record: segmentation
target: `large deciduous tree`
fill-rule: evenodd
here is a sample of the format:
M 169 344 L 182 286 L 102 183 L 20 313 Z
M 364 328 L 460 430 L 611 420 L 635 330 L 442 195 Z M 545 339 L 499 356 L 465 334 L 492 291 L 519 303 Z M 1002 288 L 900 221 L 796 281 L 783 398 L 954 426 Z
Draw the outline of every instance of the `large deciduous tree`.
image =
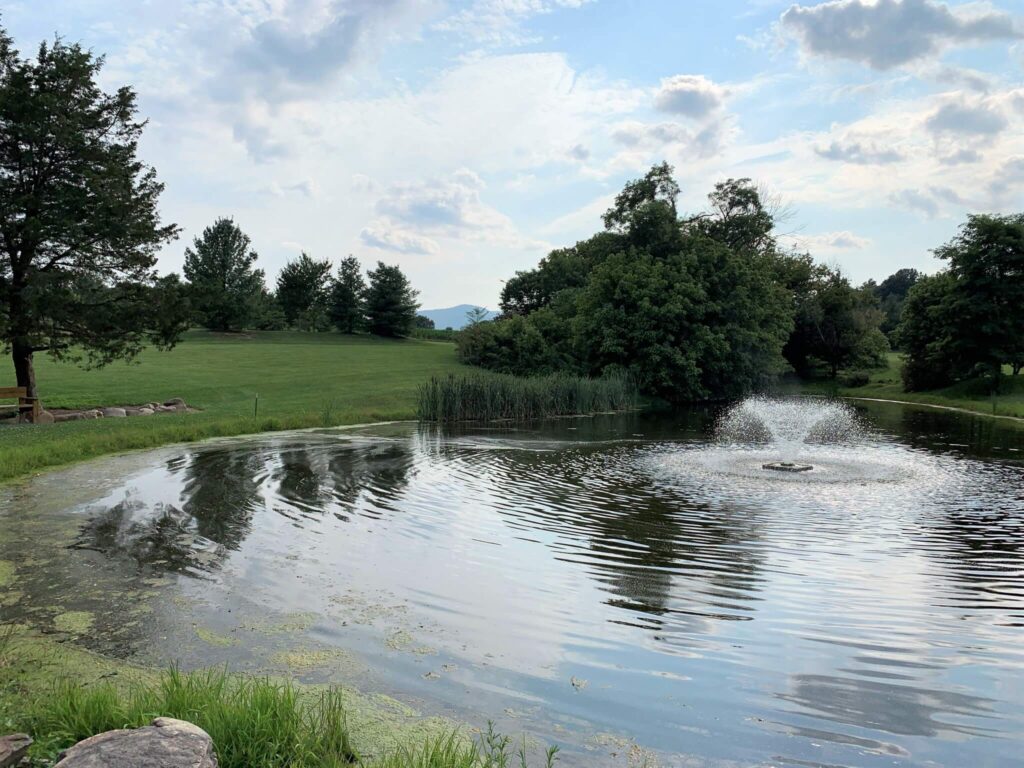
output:
M 366 311 L 369 330 L 376 335 L 394 337 L 409 335 L 414 325 L 419 306 L 417 299 L 418 292 L 412 289 L 411 284 L 398 266 L 393 266 L 378 262 L 376 269 L 368 272 L 369 284 L 366 293 Z
M 170 347 L 184 328 L 188 308 L 177 278 L 158 278 L 155 270 L 157 250 L 177 235 L 177 226 L 161 223 L 156 204 L 163 189 L 153 169 L 138 160 L 137 147 L 145 122 L 137 118 L 136 95 L 126 86 L 108 94 L 96 83 L 103 61 L 79 46 L 57 42 L 41 45 L 34 59 L 21 58 L 6 33 L 0 28 L 0 344 L 12 353 L 18 385 L 38 396 L 32 357 L 39 351 L 96 365 L 136 355 L 147 342 Z
M 349 256 L 342 260 L 331 288 L 329 300 L 329 314 L 332 322 L 338 330 L 344 333 L 352 334 L 362 329 L 365 324 L 365 302 L 364 297 L 366 286 L 362 276 L 360 262 L 353 256 Z
M 327 325 L 327 312 L 331 273 L 331 265 L 329 260 L 319 261 L 313 259 L 303 252 L 299 258 L 288 262 L 278 275 L 276 295 L 288 324 L 307 330 L 324 330 Z
M 250 326 L 260 308 L 265 288 L 263 271 L 253 268 L 258 256 L 250 247 L 250 238 L 229 218 L 220 218 L 211 226 L 205 228 L 201 236 L 195 238 L 193 247 L 186 249 L 183 273 L 190 284 L 192 303 L 200 321 L 205 327 L 220 331 L 237 330 Z
M 953 240 L 934 251 L 936 256 L 949 262 L 949 271 L 954 281 L 951 299 L 951 320 L 955 325 L 952 341 L 955 358 L 972 367 L 962 374 L 985 374 L 998 386 L 1001 367 L 1019 362 L 1024 356 L 1024 214 L 1010 215 L 970 215 Z

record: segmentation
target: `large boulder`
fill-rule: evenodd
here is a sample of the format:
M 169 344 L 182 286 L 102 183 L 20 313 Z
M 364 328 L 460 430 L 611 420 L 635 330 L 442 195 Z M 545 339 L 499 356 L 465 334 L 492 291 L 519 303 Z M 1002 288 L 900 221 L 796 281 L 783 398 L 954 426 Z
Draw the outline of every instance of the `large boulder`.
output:
M 148 726 L 135 729 L 108 731 L 81 741 L 61 754 L 56 765 L 60 768 L 216 768 L 217 764 L 213 743 L 209 735 L 198 727 L 185 721 L 158 717 Z
M 6 768 L 17 765 L 26 755 L 33 741 L 27 734 L 19 733 L 6 736 L 0 737 L 0 768 Z
M 170 407 L 174 408 L 177 410 L 183 410 L 187 408 L 187 404 L 183 399 L 179 397 L 180 398 L 173 398 L 165 402 L 164 405 Z
M 55 419 L 54 414 L 49 411 L 43 410 L 35 417 L 34 424 L 51 424 L 55 423 Z
M 103 416 L 107 418 L 122 418 L 127 416 L 127 412 L 124 408 L 116 407 L 107 407 L 102 409 Z

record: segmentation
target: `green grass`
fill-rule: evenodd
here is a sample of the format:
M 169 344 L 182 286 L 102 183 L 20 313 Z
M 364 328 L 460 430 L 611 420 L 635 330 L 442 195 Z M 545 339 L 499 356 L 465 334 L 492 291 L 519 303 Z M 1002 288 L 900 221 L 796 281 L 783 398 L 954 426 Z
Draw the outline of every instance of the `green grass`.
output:
M 0 427 L 0 483 L 47 468 L 110 453 L 214 437 L 286 429 L 415 418 L 418 386 L 433 376 L 461 370 L 452 344 L 415 340 L 392 340 L 363 336 L 285 332 L 227 334 L 193 331 L 170 353 L 147 349 L 133 364 L 119 363 L 94 371 L 36 356 L 37 382 L 45 408 L 138 404 L 181 397 L 202 412 L 193 414 L 173 414 L 40 425 Z M 14 386 L 13 364 L 8 360 L 0 365 L 0 386 Z M 253 414 L 258 396 L 258 415 Z
M 509 419 L 521 421 L 556 416 L 589 414 L 624 410 L 637 407 L 638 395 L 636 386 L 625 377 L 612 377 L 593 379 L 560 374 L 536 377 L 522 377 L 482 372 L 473 372 L 432 378 L 419 388 L 418 416 L 424 420 L 442 422 Z
M 25 731 L 35 740 L 30 752 L 33 765 L 51 765 L 62 750 L 83 739 L 105 731 L 149 725 L 155 717 L 170 717 L 194 723 L 210 734 L 221 768 L 337 768 L 354 765 L 382 768 L 528 768 L 526 745 L 514 750 L 511 740 L 489 727 L 474 740 L 453 729 L 405 740 L 393 733 L 389 745 L 378 742 L 373 754 L 359 754 L 346 710 L 346 692 L 334 687 L 308 686 L 268 677 L 228 673 L 223 667 L 185 674 L 174 667 L 161 673 L 108 660 L 89 661 L 89 653 L 66 648 L 46 650 L 47 640 L 34 641 L 11 625 L 0 625 L 0 732 Z M 544 755 L 544 768 L 552 768 L 558 750 L 552 746 Z
M 830 381 L 816 381 L 803 383 L 803 389 L 809 392 L 835 394 L 841 396 L 885 399 L 958 408 L 983 414 L 1024 418 L 1024 376 L 1004 376 L 1000 393 L 993 397 L 989 393 L 987 383 L 979 380 L 960 382 L 946 388 L 924 392 L 904 392 L 900 373 L 902 364 L 901 356 L 897 353 L 890 353 L 887 367 L 872 371 L 867 385 L 860 387 L 845 387 Z

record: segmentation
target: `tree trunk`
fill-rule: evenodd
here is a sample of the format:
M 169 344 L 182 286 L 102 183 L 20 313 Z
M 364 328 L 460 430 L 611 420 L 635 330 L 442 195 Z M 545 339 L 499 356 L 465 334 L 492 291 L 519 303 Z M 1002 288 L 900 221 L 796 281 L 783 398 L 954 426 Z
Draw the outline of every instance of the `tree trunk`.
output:
M 38 398 L 33 361 L 33 353 L 31 348 L 14 341 L 13 348 L 13 359 L 16 377 L 16 386 L 26 388 L 28 398 Z

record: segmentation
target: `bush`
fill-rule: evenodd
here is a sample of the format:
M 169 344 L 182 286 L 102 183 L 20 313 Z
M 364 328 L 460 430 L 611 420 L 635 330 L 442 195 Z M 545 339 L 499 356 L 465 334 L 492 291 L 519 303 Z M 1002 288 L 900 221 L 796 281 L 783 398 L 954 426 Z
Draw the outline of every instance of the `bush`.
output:
M 500 374 L 475 373 L 441 378 L 435 377 L 420 387 L 418 413 L 420 420 L 443 422 L 505 419 L 523 421 L 563 415 L 577 415 L 626 410 L 636 406 L 638 395 L 636 385 L 625 376 L 609 376 L 598 380 L 561 374 L 536 377 L 522 377 Z
M 845 374 L 841 381 L 842 385 L 849 388 L 856 388 L 866 386 L 870 380 L 870 374 L 866 371 L 859 370 L 849 372 Z

